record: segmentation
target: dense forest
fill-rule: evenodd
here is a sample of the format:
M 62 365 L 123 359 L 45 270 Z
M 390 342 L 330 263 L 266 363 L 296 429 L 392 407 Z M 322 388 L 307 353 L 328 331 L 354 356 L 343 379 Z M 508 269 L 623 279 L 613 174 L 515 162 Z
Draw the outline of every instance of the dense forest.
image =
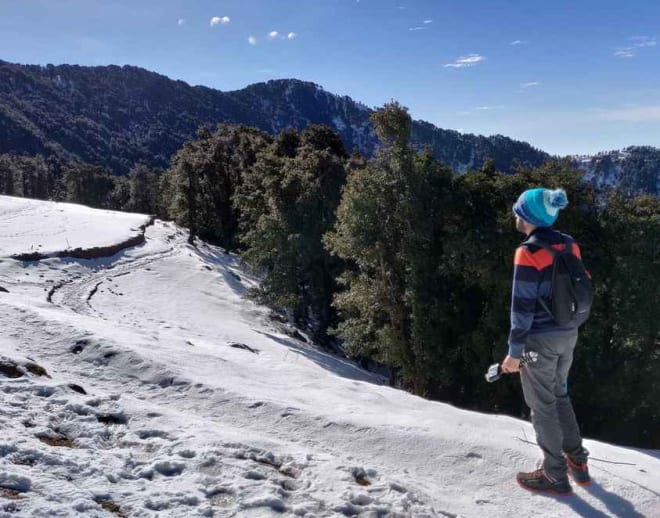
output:
M 389 370 L 391 383 L 424 397 L 447 401 L 470 409 L 525 415 L 518 382 L 511 377 L 491 386 L 482 380 L 486 367 L 506 355 L 513 251 L 524 237 L 515 231 L 511 208 L 519 193 L 532 186 L 563 187 L 571 203 L 559 218 L 558 227 L 576 237 L 595 283 L 596 299 L 591 318 L 582 329 L 571 380 L 574 402 L 585 435 L 625 444 L 659 448 L 660 352 L 660 285 L 654 281 L 660 264 L 660 201 L 657 197 L 597 189 L 570 160 L 549 162 L 539 167 L 520 167 L 516 175 L 500 172 L 492 159 L 466 174 L 457 174 L 411 140 L 413 122 L 405 109 L 393 102 L 372 114 L 371 121 L 380 144 L 371 158 L 347 150 L 341 136 L 325 125 L 309 125 L 305 130 L 285 129 L 275 135 L 243 125 L 203 127 L 175 153 L 166 171 L 139 163 L 125 176 L 116 176 L 110 169 L 52 156 L 0 155 L 0 193 L 81 203 L 96 207 L 152 213 L 188 227 L 191 246 L 200 238 L 241 253 L 245 263 L 263 276 L 263 284 L 251 295 L 272 307 L 324 345 L 338 347 L 362 364 Z
M 289 127 L 301 130 L 312 124 L 323 124 L 333 128 L 340 136 L 347 151 L 357 150 L 364 156 L 371 156 L 378 142 L 370 120 L 372 109 L 349 98 L 331 94 L 315 84 L 297 80 L 276 80 L 255 84 L 236 91 L 224 92 L 200 86 L 192 86 L 137 67 L 125 66 L 88 67 L 67 65 L 27 66 L 0 61 L 0 152 L 72 159 L 109 169 L 115 174 L 124 175 L 138 162 L 156 168 L 167 168 L 172 155 L 204 125 L 222 123 L 244 124 L 274 135 Z M 426 122 L 412 122 L 414 139 L 422 146 L 431 145 L 435 157 L 456 170 L 478 169 L 488 156 L 494 160 L 499 170 L 511 172 L 519 165 L 537 166 L 550 157 L 528 144 L 500 136 L 484 137 L 440 129 Z

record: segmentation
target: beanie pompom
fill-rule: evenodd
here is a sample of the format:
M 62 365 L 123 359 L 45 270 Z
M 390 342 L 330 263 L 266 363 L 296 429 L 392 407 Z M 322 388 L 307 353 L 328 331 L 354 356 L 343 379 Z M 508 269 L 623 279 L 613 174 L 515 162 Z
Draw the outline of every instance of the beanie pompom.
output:
M 558 209 L 563 209 L 568 205 L 568 201 L 566 193 L 563 189 L 558 189 L 550 191 L 549 196 L 549 202 L 552 207 Z

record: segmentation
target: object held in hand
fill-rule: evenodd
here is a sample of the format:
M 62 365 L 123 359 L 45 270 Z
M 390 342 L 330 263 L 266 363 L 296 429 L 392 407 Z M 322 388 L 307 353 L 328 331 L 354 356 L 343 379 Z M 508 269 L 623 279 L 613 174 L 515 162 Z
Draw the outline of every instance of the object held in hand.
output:
M 491 365 L 488 369 L 487 373 L 485 374 L 485 378 L 487 382 L 491 383 L 499 379 L 503 372 L 499 363 Z
M 497 363 L 498 364 L 492 364 L 488 369 L 487 373 L 485 374 L 485 378 L 487 382 L 491 383 L 498 380 L 504 372 L 501 367 L 501 364 Z M 523 367 L 528 363 L 537 361 L 538 356 L 536 352 L 532 351 L 521 356 L 519 365 L 521 369 Z

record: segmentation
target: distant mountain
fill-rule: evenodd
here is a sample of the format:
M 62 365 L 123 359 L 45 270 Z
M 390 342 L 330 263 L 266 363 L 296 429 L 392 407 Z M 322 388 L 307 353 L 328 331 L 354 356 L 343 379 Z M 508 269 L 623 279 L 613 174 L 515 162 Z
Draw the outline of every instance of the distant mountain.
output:
M 75 65 L 43 66 L 11 64 L 0 60 L 0 153 L 39 154 L 79 160 L 109 168 L 118 174 L 124 174 L 136 163 L 141 162 L 157 167 L 167 167 L 171 156 L 204 124 L 243 123 L 274 134 L 287 127 L 302 129 L 310 123 L 326 124 L 338 132 L 349 150 L 357 149 L 366 156 L 372 155 L 377 145 L 369 119 L 373 110 L 349 97 L 334 95 L 313 83 L 290 79 L 254 84 L 240 90 L 224 92 L 201 86 L 194 86 L 133 66 L 84 67 Z M 419 147 L 431 146 L 435 156 L 453 169 L 461 172 L 480 168 L 487 158 L 492 158 L 498 170 L 512 172 L 517 165 L 538 166 L 552 157 L 528 144 L 499 135 L 487 137 L 441 129 L 425 121 L 413 121 L 413 139 Z M 575 165 L 584 171 L 586 180 L 600 186 L 617 186 L 629 194 L 648 193 L 660 195 L 660 150 L 652 147 L 630 147 L 620 151 L 604 152 L 596 155 L 571 157 Z
M 310 123 L 327 124 L 340 133 L 348 149 L 356 149 L 369 157 L 377 144 L 369 119 L 372 109 L 349 98 L 332 94 L 312 83 L 295 80 L 276 80 L 255 84 L 238 91 L 223 92 L 200 86 L 192 86 L 140 68 L 129 66 L 86 67 L 71 65 L 26 66 L 0 61 L 0 152 L 53 155 L 70 158 L 108 167 L 119 174 L 125 173 L 137 162 L 167 168 L 171 155 L 204 124 L 243 123 L 273 133 L 288 127 L 303 128 Z M 440 129 L 427 122 L 417 121 L 413 125 L 413 138 L 419 146 L 432 145 L 435 156 L 454 169 L 463 171 L 480 167 L 486 158 L 492 158 L 499 170 L 512 171 L 517 163 L 536 167 L 547 160 L 549 155 L 527 144 L 501 136 L 484 137 Z
M 584 179 L 604 189 L 617 187 L 629 195 L 636 195 L 645 193 L 650 194 L 660 195 L 660 149 L 647 146 L 632 146 L 619 151 L 602 152 L 592 156 L 574 156 L 575 165 L 585 173 Z

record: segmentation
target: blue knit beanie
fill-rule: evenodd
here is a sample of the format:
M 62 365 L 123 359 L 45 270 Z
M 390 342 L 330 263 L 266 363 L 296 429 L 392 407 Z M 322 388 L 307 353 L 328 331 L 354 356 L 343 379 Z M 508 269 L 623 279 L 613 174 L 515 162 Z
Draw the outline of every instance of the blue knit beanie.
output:
M 568 204 L 566 192 L 562 189 L 551 190 L 543 188 L 537 188 L 524 191 L 513 206 L 513 211 L 518 217 L 531 224 L 538 227 L 550 227 L 557 219 L 559 210 L 565 208 Z

